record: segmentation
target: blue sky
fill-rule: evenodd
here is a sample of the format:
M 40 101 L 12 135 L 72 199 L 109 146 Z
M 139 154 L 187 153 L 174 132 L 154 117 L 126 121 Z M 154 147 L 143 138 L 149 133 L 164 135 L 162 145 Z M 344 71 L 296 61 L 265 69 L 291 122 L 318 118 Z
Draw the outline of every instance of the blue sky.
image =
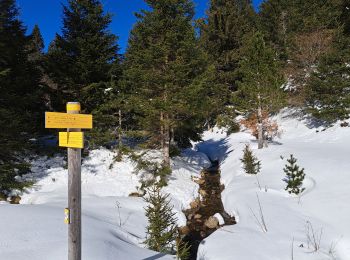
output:
M 38 24 L 44 39 L 46 48 L 53 39 L 56 32 L 60 34 L 62 21 L 62 3 L 65 4 L 67 0 L 17 0 L 17 3 L 20 9 L 21 18 L 30 33 L 35 24 Z M 146 7 L 146 5 L 143 0 L 102 0 L 105 10 L 113 14 L 113 21 L 110 27 L 111 31 L 119 36 L 119 40 L 118 42 L 121 48 L 121 52 L 123 53 L 126 47 L 129 33 L 136 19 L 135 18 L 134 13 Z M 196 18 L 203 17 L 208 6 L 209 0 L 195 0 L 196 8 Z M 254 0 L 254 6 L 257 7 L 262 0 Z

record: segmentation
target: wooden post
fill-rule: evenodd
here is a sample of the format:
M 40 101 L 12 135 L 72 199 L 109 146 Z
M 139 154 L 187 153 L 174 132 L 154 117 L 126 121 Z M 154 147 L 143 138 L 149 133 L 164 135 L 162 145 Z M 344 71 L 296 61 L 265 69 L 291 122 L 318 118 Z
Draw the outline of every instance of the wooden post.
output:
M 75 148 L 68 148 L 68 206 L 70 214 L 70 222 L 68 226 L 68 260 L 81 260 L 81 149 Z M 67 114 L 78 114 L 80 111 L 80 103 L 76 102 L 67 102 Z M 68 139 L 69 137 L 69 132 L 77 132 L 81 129 L 68 129 Z

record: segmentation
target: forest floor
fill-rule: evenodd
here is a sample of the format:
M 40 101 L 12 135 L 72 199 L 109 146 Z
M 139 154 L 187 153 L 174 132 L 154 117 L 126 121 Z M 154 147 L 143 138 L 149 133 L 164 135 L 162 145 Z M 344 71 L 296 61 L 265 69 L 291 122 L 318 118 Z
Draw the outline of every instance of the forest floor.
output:
M 237 225 L 222 227 L 201 242 L 197 259 L 204 260 L 326 260 L 331 259 L 350 260 L 350 162 L 349 158 L 350 136 L 350 128 L 335 126 L 324 131 L 321 127 L 316 127 L 307 119 L 300 118 L 287 109 L 276 117 L 282 131 L 281 138 L 269 143 L 269 147 L 258 151 L 255 138 L 248 132 L 244 131 L 227 136 L 223 130 L 215 129 L 204 133 L 202 141 L 172 160 L 173 173 L 164 191 L 170 193 L 180 227 L 186 224 L 186 219 L 183 212 L 198 195 L 198 185 L 191 180 L 191 176 L 198 177 L 202 168 L 210 166 L 210 160 L 219 160 L 221 164 L 221 182 L 226 186 L 221 195 L 225 210 L 236 219 Z M 105 259 L 140 260 L 173 259 L 173 256 L 167 256 L 145 249 L 143 244 L 147 222 L 144 212 L 145 204 L 141 198 L 128 197 L 129 194 L 136 191 L 141 175 L 133 173 L 135 166 L 131 160 L 126 158 L 110 167 L 116 153 L 105 149 L 99 149 L 91 152 L 83 161 L 82 174 L 82 186 L 83 260 Z M 67 226 L 63 223 L 64 214 L 63 210 L 67 205 L 67 173 L 65 159 L 61 156 L 51 157 L 37 157 L 32 160 L 32 173 L 26 177 L 36 181 L 35 185 L 24 193 L 20 205 L 0 204 L 0 259 L 21 260 L 25 258 L 35 260 L 56 260 L 67 259 Z M 285 186 L 283 167 L 291 153 L 298 159 L 298 164 L 305 169 L 304 191 L 301 196 L 291 196 L 284 190 Z M 243 172 L 241 159 L 243 147 L 248 143 L 262 164 L 262 171 L 256 176 L 248 176 Z M 259 225 L 260 219 L 259 199 L 267 231 Z M 153 151 L 155 157 L 159 154 Z

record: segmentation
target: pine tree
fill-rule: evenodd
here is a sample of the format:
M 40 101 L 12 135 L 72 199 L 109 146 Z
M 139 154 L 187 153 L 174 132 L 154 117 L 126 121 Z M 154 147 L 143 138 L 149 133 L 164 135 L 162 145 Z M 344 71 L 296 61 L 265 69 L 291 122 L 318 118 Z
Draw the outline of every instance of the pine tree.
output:
M 148 189 L 148 192 L 144 200 L 149 204 L 145 209 L 149 224 L 148 224 L 146 233 L 147 235 L 145 243 L 149 249 L 159 252 L 173 254 L 175 251 L 175 243 L 177 236 L 177 229 L 176 224 L 177 220 L 174 212 L 172 212 L 173 207 L 170 205 L 169 194 L 162 194 L 160 186 L 154 185 Z
M 152 146 L 161 148 L 163 152 L 163 163 L 165 167 L 170 167 L 170 144 L 178 141 L 184 143 L 191 137 L 200 137 L 197 131 L 201 126 L 201 116 L 197 111 L 199 106 L 203 106 L 202 101 L 198 97 L 203 97 L 203 85 L 198 77 L 205 71 L 206 62 L 197 44 L 195 36 L 195 31 L 192 25 L 192 20 L 194 13 L 193 1 L 187 0 L 176 0 L 172 1 L 162 0 L 146 0 L 150 10 L 143 10 L 137 15 L 138 21 L 132 30 L 126 55 L 124 76 L 130 91 L 133 95 L 129 98 L 133 101 L 135 114 L 142 115 L 139 122 L 143 130 L 147 131 L 149 142 Z M 187 128 L 189 123 L 191 127 Z
M 349 118 L 350 106 L 350 92 L 349 88 L 350 84 L 350 68 L 349 64 L 350 56 L 350 36 L 346 35 L 346 30 L 336 33 L 333 41 L 331 50 L 323 56 L 316 71 L 313 72 L 307 84 L 307 105 L 308 111 L 312 113 L 315 117 L 324 121 L 326 125 L 330 125 L 334 123 L 338 120 L 343 120 Z
M 205 100 L 209 105 L 210 109 L 205 116 L 207 120 L 206 124 L 209 129 L 218 123 L 231 129 L 236 127 L 234 120 L 235 114 L 233 109 L 229 108 L 231 92 L 237 90 L 237 72 L 239 57 L 239 50 L 242 45 L 243 36 L 248 32 L 256 28 L 256 15 L 250 0 L 239 0 L 235 1 L 221 0 L 211 0 L 206 19 L 201 19 L 197 21 L 200 31 L 200 45 L 206 53 L 208 61 L 210 65 L 207 69 L 205 76 L 208 83 L 206 89 L 208 94 Z
M 15 188 L 22 188 L 26 183 L 19 183 L 15 177 L 24 174 L 28 169 L 28 165 L 22 160 L 21 156 L 24 149 L 28 144 L 27 140 L 35 134 L 42 125 L 42 113 L 41 90 L 39 85 L 40 73 L 29 59 L 29 55 L 27 47 L 29 43 L 25 28 L 19 18 L 19 13 L 14 0 L 4 0 L 0 2 L 0 105 L 0 123 L 1 127 L 0 132 L 0 193 L 6 193 Z
M 303 181 L 305 177 L 304 168 L 300 169 L 298 165 L 296 164 L 297 160 L 292 156 L 294 155 L 290 155 L 290 159 L 287 160 L 288 164 L 289 165 L 285 165 L 284 171 L 286 175 L 286 177 L 284 180 L 287 184 L 286 188 L 285 188 L 289 193 L 293 193 L 297 195 L 304 191 L 305 189 L 306 188 L 302 188 Z
M 238 83 L 238 91 L 234 93 L 233 102 L 237 109 L 248 115 L 252 113 L 256 113 L 258 120 L 257 128 L 258 132 L 259 149 L 263 148 L 263 146 L 266 140 L 265 128 L 263 125 L 263 113 L 272 113 L 278 111 L 283 105 L 285 101 L 284 92 L 280 89 L 284 80 L 281 74 L 279 65 L 276 59 L 275 52 L 264 42 L 263 35 L 259 32 L 255 32 L 246 36 L 241 51 L 241 59 L 239 63 L 239 72 L 241 79 Z
M 112 77 L 116 77 L 114 68 L 119 66 L 118 46 L 116 42 L 117 37 L 109 32 L 108 28 L 111 22 L 111 15 L 108 13 L 104 13 L 102 3 L 98 0 L 69 0 L 68 5 L 63 7 L 63 22 L 62 35 L 57 35 L 48 52 L 48 68 L 50 75 L 58 85 L 59 94 L 62 100 L 62 106 L 68 101 L 77 100 L 82 103 L 82 108 L 89 112 L 91 112 L 99 106 L 103 101 L 105 97 L 105 91 Z
M 243 167 L 246 173 L 249 174 L 256 174 L 260 172 L 261 167 L 261 163 L 257 158 L 257 157 L 253 155 L 253 153 L 250 148 L 249 145 L 246 145 L 244 150 L 243 151 L 244 154 L 242 159 L 240 159 L 243 164 Z
M 43 38 L 41 34 L 40 29 L 38 25 L 35 25 L 29 37 L 29 42 L 28 46 L 29 58 L 28 56 L 29 61 L 42 63 L 44 54 L 43 52 L 44 48 L 44 43 Z
M 231 90 L 236 88 L 236 82 L 237 78 L 236 71 L 238 67 L 239 55 L 239 50 L 242 45 L 243 36 L 248 32 L 256 28 L 255 14 L 251 0 L 211 0 L 209 9 L 207 13 L 208 15 L 207 19 L 200 24 L 201 34 L 201 43 L 215 66 L 216 70 L 217 83 L 223 84 Z

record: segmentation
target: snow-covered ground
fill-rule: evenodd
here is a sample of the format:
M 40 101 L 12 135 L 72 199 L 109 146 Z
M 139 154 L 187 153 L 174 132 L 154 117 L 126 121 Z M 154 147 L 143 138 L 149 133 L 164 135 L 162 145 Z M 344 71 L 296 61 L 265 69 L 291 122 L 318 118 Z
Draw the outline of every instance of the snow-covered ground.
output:
M 283 131 L 281 138 L 270 144 L 268 148 L 257 150 L 257 143 L 247 131 L 228 136 L 218 129 L 204 133 L 204 141 L 173 160 L 173 173 L 165 190 L 170 194 L 181 226 L 186 222 L 181 212 L 197 195 L 197 185 L 191 181 L 191 175 L 197 175 L 202 167 L 209 165 L 208 157 L 221 160 L 222 181 L 226 187 L 222 195 L 226 211 L 236 216 L 237 225 L 223 227 L 204 240 L 200 246 L 197 259 L 206 260 L 303 260 L 350 259 L 350 162 L 349 158 L 350 144 L 350 128 L 333 127 L 325 131 L 318 131 L 305 127 L 307 123 L 288 116 L 290 111 L 279 114 L 277 119 Z M 139 175 L 135 174 L 133 164 L 128 158 L 111 166 L 115 153 L 104 149 L 94 150 L 84 161 L 82 170 L 83 218 L 83 260 L 113 259 L 132 260 L 174 259 L 146 249 L 143 244 L 147 222 L 143 212 L 145 205 L 141 198 L 127 197 L 139 184 Z M 33 161 L 32 176 L 37 181 L 35 186 L 27 191 L 22 197 L 21 205 L 0 204 L 0 259 L 9 260 L 31 259 L 36 260 L 56 260 L 67 259 L 67 227 L 63 222 L 63 210 L 67 205 L 67 174 L 62 157 L 50 158 L 41 157 Z M 304 184 L 306 189 L 300 197 L 291 196 L 284 189 L 285 185 L 283 168 L 290 153 L 296 157 L 300 166 L 305 168 L 306 177 Z M 243 172 L 240 160 L 245 143 L 250 145 L 262 164 L 262 171 L 256 176 L 248 176 Z M 320 250 L 314 252 L 312 244 L 307 238 L 308 233 L 312 238 L 312 233 L 320 239 Z M 258 199 L 259 197 L 267 229 L 265 233 L 257 222 L 260 218 Z
M 256 141 L 250 134 L 241 132 L 227 137 L 223 134 L 216 132 L 205 134 L 203 142 L 199 147 L 202 152 L 207 151 L 215 156 L 217 150 L 213 146 L 219 146 L 221 158 L 225 158 L 221 165 L 222 175 L 222 181 L 226 187 L 223 193 L 223 201 L 227 212 L 236 215 L 238 220 L 238 225 L 224 227 L 203 241 L 199 250 L 199 255 L 206 259 L 278 260 L 334 259 L 345 260 L 350 259 L 350 162 L 349 158 L 350 146 L 350 128 L 343 128 L 336 126 L 325 131 L 316 132 L 316 129 L 310 129 L 306 127 L 306 122 L 290 118 L 286 112 L 280 114 L 277 119 L 283 131 L 282 137 L 266 149 L 258 150 Z M 306 177 L 303 184 L 306 189 L 300 197 L 291 196 L 284 189 L 286 184 L 282 180 L 285 175 L 282 169 L 291 153 L 296 157 L 300 166 L 305 168 Z M 256 176 L 248 176 L 243 172 L 240 160 L 245 144 L 250 144 L 262 164 L 262 171 Z M 260 220 L 259 207 L 257 195 L 260 201 L 268 232 L 263 232 L 254 215 Z M 307 237 L 311 236 L 313 232 L 321 249 L 316 252 Z

